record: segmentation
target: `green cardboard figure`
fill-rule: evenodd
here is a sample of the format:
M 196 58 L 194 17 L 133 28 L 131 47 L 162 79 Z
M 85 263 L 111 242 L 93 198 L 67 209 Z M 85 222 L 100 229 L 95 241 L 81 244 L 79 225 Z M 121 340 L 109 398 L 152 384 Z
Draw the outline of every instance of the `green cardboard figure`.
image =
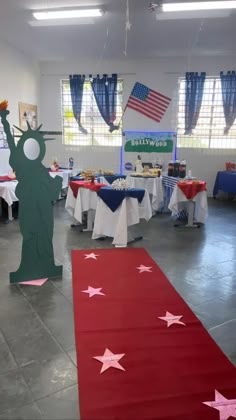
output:
M 10 273 L 10 283 L 46 278 L 58 277 L 62 275 L 62 266 L 56 266 L 54 261 L 53 242 L 53 201 L 57 200 L 62 187 L 62 178 L 58 176 L 52 178 L 47 170 L 42 163 L 46 151 L 45 140 L 39 131 L 41 127 L 33 131 L 28 123 L 28 131 L 19 130 L 23 133 L 19 141 L 16 145 L 10 130 L 10 126 L 7 120 L 8 110 L 0 108 L 0 114 L 10 150 L 10 156 L 9 163 L 15 172 L 18 183 L 16 190 L 16 195 L 19 200 L 19 224 L 21 233 L 23 238 L 22 247 L 21 263 L 17 271 Z M 33 143 L 34 148 L 34 152 L 30 154 L 29 151 Z

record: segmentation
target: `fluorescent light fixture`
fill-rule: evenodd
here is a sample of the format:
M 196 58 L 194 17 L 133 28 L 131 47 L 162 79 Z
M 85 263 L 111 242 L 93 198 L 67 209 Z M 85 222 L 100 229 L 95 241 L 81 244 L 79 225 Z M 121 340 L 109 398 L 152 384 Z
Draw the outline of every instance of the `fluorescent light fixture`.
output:
M 178 20 L 201 19 L 205 18 L 210 19 L 221 18 L 225 18 L 230 16 L 231 12 L 230 10 L 201 10 L 197 11 L 182 11 L 178 13 L 174 12 L 162 13 L 158 13 L 156 14 L 156 18 L 158 21 L 163 20 L 161 21 Z M 38 24 L 39 22 L 34 21 Z
M 101 9 L 95 8 L 94 9 L 90 8 L 92 9 L 87 9 L 55 10 L 50 10 L 37 12 L 33 12 L 33 15 L 35 19 L 40 20 L 49 20 L 79 18 L 94 17 L 98 17 L 103 15 L 103 11 Z
M 205 10 L 210 10 L 231 9 L 235 9 L 236 7 L 236 2 L 235 0 L 231 0 L 229 1 L 212 1 L 202 2 L 180 3 L 168 3 L 162 4 L 162 11 L 165 12 L 178 12 L 184 11 Z

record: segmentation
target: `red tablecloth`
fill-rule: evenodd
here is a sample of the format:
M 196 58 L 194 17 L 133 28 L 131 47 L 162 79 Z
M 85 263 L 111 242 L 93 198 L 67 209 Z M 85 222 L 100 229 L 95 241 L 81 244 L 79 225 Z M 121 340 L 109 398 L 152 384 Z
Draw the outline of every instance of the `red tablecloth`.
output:
M 99 191 L 99 189 L 106 185 L 102 183 L 92 183 L 89 181 L 71 181 L 69 185 L 73 192 L 74 197 L 77 198 L 78 190 L 81 187 L 88 189 L 95 192 Z
M 178 182 L 177 185 L 181 190 L 183 192 L 187 199 L 193 199 L 199 192 L 206 191 L 206 182 L 204 181 L 200 181 L 196 182 L 192 181 L 188 181 L 184 182 Z
M 16 181 L 16 178 L 12 178 L 8 176 L 0 176 L 0 182 L 3 181 Z

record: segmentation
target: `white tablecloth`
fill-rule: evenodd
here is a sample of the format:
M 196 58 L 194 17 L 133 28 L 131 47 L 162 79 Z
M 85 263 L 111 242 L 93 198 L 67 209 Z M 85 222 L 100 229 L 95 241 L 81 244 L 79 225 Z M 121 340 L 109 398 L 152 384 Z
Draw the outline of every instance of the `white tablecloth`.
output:
M 77 198 L 74 197 L 72 189 L 69 187 L 67 195 L 65 207 L 71 216 L 75 218 L 78 222 L 82 224 L 82 214 L 83 212 L 93 210 L 95 216 L 95 212 L 97 205 L 97 193 L 89 189 L 88 189 L 81 187 L 78 190 Z
M 12 202 L 18 201 L 18 199 L 15 194 L 15 191 L 18 181 L 8 181 L 4 182 L 0 182 L 0 197 L 4 199 L 8 205 L 9 206 L 10 206 L 14 203 Z
M 163 207 L 164 199 L 163 192 L 162 179 L 157 177 L 153 178 L 138 177 L 127 176 L 127 180 L 131 188 L 141 188 L 145 189 L 149 193 L 151 202 L 152 210 L 155 212 L 162 209 Z
M 53 178 L 57 177 L 55 176 L 60 176 L 62 179 L 63 180 L 62 185 L 62 189 L 67 188 L 69 184 L 69 179 L 72 174 L 72 170 L 68 170 L 64 169 L 66 170 L 54 171 L 49 171 L 50 176 Z
M 99 175 L 99 182 L 105 185 L 110 186 L 110 184 L 106 179 L 105 177 L 101 175 L 100 177 Z
M 178 214 L 181 210 L 186 209 L 188 210 L 187 205 L 189 201 L 191 202 L 191 201 L 195 203 L 194 212 L 194 221 L 200 223 L 204 223 L 208 215 L 208 210 L 207 195 L 206 191 L 199 192 L 199 193 L 195 195 L 195 197 L 191 200 L 188 200 L 185 195 L 180 188 L 176 185 L 175 185 L 170 201 L 169 205 L 169 209 L 171 210 L 173 216 Z
M 13 220 L 12 213 L 12 207 L 13 202 L 18 201 L 18 199 L 15 194 L 15 191 L 18 181 L 8 181 L 0 183 L 0 197 L 4 199 L 8 205 L 8 220 L 12 221 Z
M 117 246 L 127 246 L 128 238 L 128 227 L 139 223 L 140 219 L 145 219 L 147 222 L 152 216 L 152 210 L 149 195 L 145 190 L 144 198 L 140 204 L 136 198 L 125 198 L 115 212 L 114 212 L 105 204 L 103 200 L 98 197 L 97 200 L 97 206 L 93 231 L 92 239 L 97 239 L 103 236 L 113 237 L 114 238 L 112 243 Z

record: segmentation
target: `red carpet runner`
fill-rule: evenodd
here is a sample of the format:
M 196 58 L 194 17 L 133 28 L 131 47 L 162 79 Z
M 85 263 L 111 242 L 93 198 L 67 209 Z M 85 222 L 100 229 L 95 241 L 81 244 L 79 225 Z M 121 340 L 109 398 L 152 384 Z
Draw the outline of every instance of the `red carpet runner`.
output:
M 236 418 L 236 370 L 213 341 L 201 324 L 158 267 L 144 249 L 113 249 L 105 250 L 72 251 L 75 328 L 78 362 L 80 411 L 82 420 L 150 420 L 231 420 Z

